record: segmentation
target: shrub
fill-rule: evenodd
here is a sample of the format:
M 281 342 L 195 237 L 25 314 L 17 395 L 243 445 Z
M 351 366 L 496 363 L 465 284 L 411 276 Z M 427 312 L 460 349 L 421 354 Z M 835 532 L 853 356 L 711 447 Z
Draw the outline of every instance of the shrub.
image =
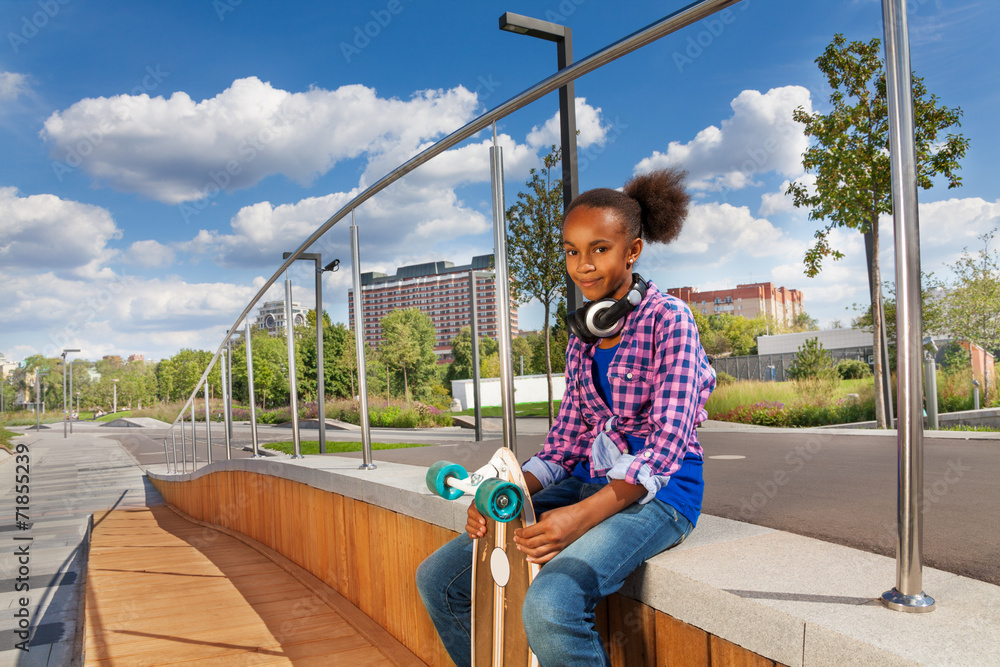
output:
M 723 371 L 716 371 L 716 386 L 728 385 L 736 382 L 736 378 L 733 376 Z
M 836 364 L 834 368 L 841 379 L 865 379 L 873 376 L 872 372 L 869 366 L 866 362 L 855 359 L 843 359 Z
M 787 374 L 790 379 L 795 380 L 810 378 L 828 378 L 833 376 L 833 362 L 828 351 L 824 349 L 821 343 L 815 337 L 806 340 L 799 348 L 794 361 Z

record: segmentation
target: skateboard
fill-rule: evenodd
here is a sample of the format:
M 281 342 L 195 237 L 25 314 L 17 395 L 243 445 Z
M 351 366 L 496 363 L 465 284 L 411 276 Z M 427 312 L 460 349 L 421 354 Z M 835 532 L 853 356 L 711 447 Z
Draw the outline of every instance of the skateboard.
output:
M 462 466 L 442 460 L 429 468 L 426 479 L 430 491 L 452 501 L 467 493 L 474 495 L 477 508 L 486 519 L 486 535 L 475 540 L 472 573 L 472 664 L 478 667 L 537 667 L 538 662 L 528 646 L 521 616 L 521 612 L 527 589 L 539 570 L 539 565 L 528 562 L 513 541 L 515 530 L 535 523 L 534 509 L 519 465 L 510 448 L 501 447 L 486 465 L 470 475 Z

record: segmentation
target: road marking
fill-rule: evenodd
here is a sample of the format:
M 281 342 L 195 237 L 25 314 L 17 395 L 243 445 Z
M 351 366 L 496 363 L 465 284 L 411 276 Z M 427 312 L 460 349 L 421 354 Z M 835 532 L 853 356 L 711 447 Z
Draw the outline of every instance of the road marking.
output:
M 716 455 L 707 457 L 711 459 L 726 460 L 730 460 L 745 459 L 746 457 L 742 455 Z

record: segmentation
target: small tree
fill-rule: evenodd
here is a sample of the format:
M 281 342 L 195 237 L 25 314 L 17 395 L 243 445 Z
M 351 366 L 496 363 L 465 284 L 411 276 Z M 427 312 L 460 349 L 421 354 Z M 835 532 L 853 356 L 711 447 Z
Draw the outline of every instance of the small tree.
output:
M 833 108 L 829 114 L 809 113 L 800 107 L 792 114 L 795 120 L 804 124 L 805 135 L 815 138 L 815 144 L 803 154 L 803 168 L 817 175 L 815 189 L 797 181 L 787 188 L 795 206 L 810 209 L 809 219 L 825 221 L 825 225 L 815 233 L 816 243 L 805 254 L 806 275 L 812 277 L 820 273 L 823 258 L 841 259 L 844 255 L 829 245 L 829 234 L 835 228 L 842 227 L 871 234 L 873 254 L 870 276 L 875 317 L 873 321 L 873 346 L 875 365 L 876 418 L 880 429 L 887 426 L 882 383 L 881 303 L 878 220 L 880 215 L 892 213 L 886 78 L 879 40 L 848 42 L 838 33 L 816 62 L 832 88 L 830 100 Z M 931 188 L 934 175 L 945 174 L 949 188 L 960 186 L 962 180 L 956 173 L 969 141 L 960 135 L 948 134 L 943 141 L 938 139 L 939 133 L 950 127 L 960 125 L 961 109 L 939 106 L 937 96 L 928 95 L 922 78 L 914 76 L 912 80 L 918 183 L 922 189 Z
M 788 369 L 787 374 L 790 379 L 797 380 L 812 378 L 827 379 L 833 377 L 833 361 L 828 351 L 824 349 L 818 338 L 809 338 L 799 348 L 792 366 Z
M 951 266 L 956 278 L 952 287 L 943 298 L 945 327 L 955 338 L 970 341 L 995 354 L 1000 352 L 1000 253 L 989 248 L 996 232 L 991 232 L 980 237 L 983 244 L 982 249 L 974 255 L 966 250 L 958 261 Z
M 384 316 L 381 321 L 383 340 L 380 350 L 382 360 L 392 369 L 401 376 L 404 396 L 409 402 L 411 383 L 417 397 L 422 398 L 429 394 L 435 378 L 436 358 L 434 352 L 435 334 L 432 321 L 426 314 L 415 308 L 395 310 Z
M 509 271 L 512 297 L 522 304 L 536 298 L 544 308 L 543 332 L 545 371 L 548 382 L 548 402 L 549 424 L 554 421 L 552 374 L 552 349 L 550 335 L 550 318 L 552 305 L 560 297 L 565 299 L 566 273 L 562 236 L 562 179 L 553 179 L 552 170 L 561 163 L 561 151 L 553 145 L 549 154 L 543 158 L 542 170 L 531 169 L 526 192 L 518 192 L 518 201 L 506 211 L 508 226 L 507 238 Z

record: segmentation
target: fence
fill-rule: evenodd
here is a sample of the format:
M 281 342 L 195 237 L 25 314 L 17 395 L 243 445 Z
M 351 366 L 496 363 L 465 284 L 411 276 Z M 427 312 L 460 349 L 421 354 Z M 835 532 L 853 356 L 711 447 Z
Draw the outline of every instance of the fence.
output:
M 742 356 L 736 357 L 716 357 L 713 361 L 713 366 L 717 372 L 724 372 L 739 380 L 780 381 L 787 380 L 787 370 L 793 365 L 797 353 L 793 352 L 776 354 Z M 873 346 L 862 346 L 827 350 L 835 363 L 845 359 L 857 359 L 869 364 L 873 362 Z

